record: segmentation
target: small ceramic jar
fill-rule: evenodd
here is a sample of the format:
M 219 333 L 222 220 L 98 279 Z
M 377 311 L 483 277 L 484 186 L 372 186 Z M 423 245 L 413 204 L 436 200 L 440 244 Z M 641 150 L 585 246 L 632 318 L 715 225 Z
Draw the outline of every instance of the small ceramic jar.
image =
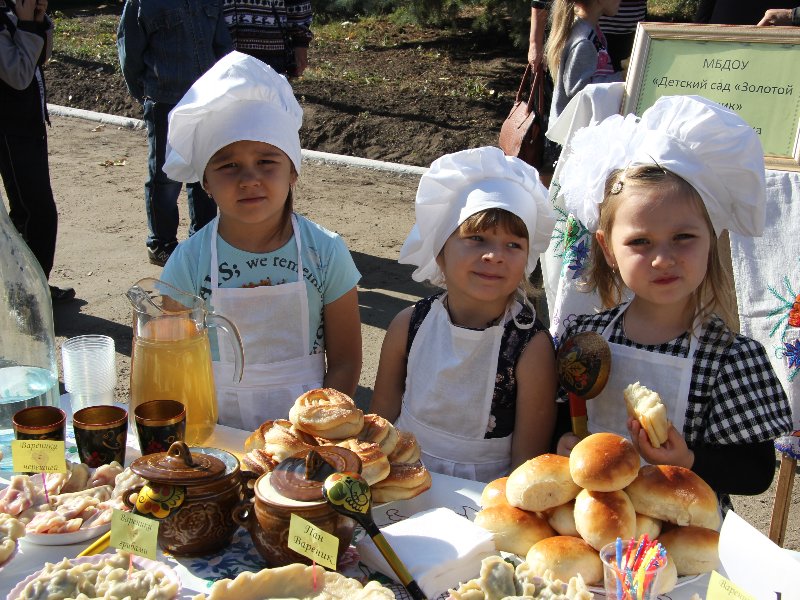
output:
M 160 521 L 158 537 L 160 548 L 177 556 L 193 556 L 210 554 L 228 546 L 237 527 L 231 515 L 233 510 L 247 496 L 247 479 L 255 479 L 255 474 L 241 471 L 238 459 L 233 454 L 217 448 L 197 447 L 190 448 L 183 442 L 173 442 L 168 451 L 143 456 L 132 463 L 131 468 L 136 474 L 147 480 L 151 487 L 156 488 L 160 485 L 183 487 L 185 491 L 183 503 Z M 125 493 L 126 504 L 129 492 L 139 491 L 135 489 Z
M 261 475 L 256 482 L 254 501 L 244 501 L 233 511 L 233 519 L 249 531 L 255 546 L 268 567 L 277 567 L 295 563 L 311 564 L 310 560 L 290 549 L 288 545 L 290 519 L 292 514 L 296 514 L 321 529 L 336 536 L 339 540 L 337 561 L 351 544 L 355 521 L 335 511 L 324 498 L 321 485 L 328 473 L 347 471 L 361 473 L 361 461 L 355 453 L 344 448 L 332 446 L 320 446 L 313 449 L 318 469 L 320 457 L 324 463 L 321 470 L 314 472 L 314 467 L 305 467 L 309 451 L 303 451 L 281 462 L 273 472 Z

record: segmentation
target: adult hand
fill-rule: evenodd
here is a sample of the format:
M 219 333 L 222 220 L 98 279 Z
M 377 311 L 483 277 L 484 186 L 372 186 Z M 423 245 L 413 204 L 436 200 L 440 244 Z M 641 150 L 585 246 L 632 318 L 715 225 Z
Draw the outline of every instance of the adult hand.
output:
M 557 454 L 564 456 L 569 456 L 573 448 L 581 439 L 573 433 L 569 432 L 562 435 L 557 444 Z
M 627 424 L 628 429 L 631 435 L 631 440 L 635 448 L 644 459 L 651 464 L 660 464 L 680 466 L 687 468 L 692 468 L 694 461 L 694 453 L 689 449 L 683 436 L 671 424 L 668 434 L 668 439 L 658 448 L 653 447 L 646 432 L 637 419 L 629 418 Z
M 48 0 L 36 0 L 35 5 L 33 19 L 38 22 L 43 22 L 45 17 L 46 12 L 48 5 Z M 32 0 L 28 0 L 29 2 Z
M 792 25 L 792 9 L 768 9 L 765 13 L 762 19 L 757 24 L 757 26 Z
M 36 0 L 17 0 L 15 7 L 15 11 L 17 18 L 21 21 L 33 21 L 36 7 Z

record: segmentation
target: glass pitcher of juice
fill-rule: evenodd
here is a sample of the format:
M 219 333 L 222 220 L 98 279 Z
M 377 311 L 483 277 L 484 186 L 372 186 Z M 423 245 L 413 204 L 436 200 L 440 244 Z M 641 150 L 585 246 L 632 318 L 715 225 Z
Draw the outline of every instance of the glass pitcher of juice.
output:
M 186 442 L 191 445 L 199 445 L 209 438 L 214 429 L 218 415 L 209 338 L 209 328 L 214 327 L 225 332 L 229 338 L 234 351 L 234 383 L 241 381 L 243 364 L 243 347 L 238 329 L 230 320 L 208 309 L 203 299 L 154 278 L 145 278 L 133 285 L 126 294 L 133 306 L 133 345 L 132 349 L 129 418 L 135 432 L 134 411 L 137 406 L 147 401 L 157 399 L 176 399 L 186 406 Z

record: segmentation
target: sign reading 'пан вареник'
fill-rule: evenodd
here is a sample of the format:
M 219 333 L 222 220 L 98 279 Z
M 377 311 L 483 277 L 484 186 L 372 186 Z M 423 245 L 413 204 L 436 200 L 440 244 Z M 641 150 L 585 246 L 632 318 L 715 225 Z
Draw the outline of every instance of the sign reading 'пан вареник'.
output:
M 749 123 L 760 136 L 767 164 L 771 168 L 800 170 L 800 28 L 779 27 L 719 26 L 641 23 L 638 28 L 626 84 L 626 96 L 622 113 L 633 112 L 640 115 L 660 97 L 670 95 L 700 95 L 728 107 Z

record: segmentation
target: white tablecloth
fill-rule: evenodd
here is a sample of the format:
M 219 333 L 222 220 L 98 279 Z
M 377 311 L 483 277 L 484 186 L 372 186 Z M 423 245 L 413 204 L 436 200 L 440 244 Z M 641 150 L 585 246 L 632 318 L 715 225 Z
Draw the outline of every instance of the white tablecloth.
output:
M 213 556 L 198 558 L 177 558 L 159 553 L 158 559 L 172 566 L 178 572 L 183 584 L 181 599 L 188 599 L 208 589 L 215 579 L 234 576 L 244 570 L 256 571 L 263 568 L 260 557 L 253 546 L 248 533 L 240 528 L 228 549 Z M 373 515 L 378 526 L 384 526 L 433 507 L 445 506 L 466 517 L 472 519 L 479 508 L 479 500 L 484 483 L 460 479 L 434 473 L 432 487 L 429 491 L 411 500 L 390 503 L 373 508 Z M 20 542 L 17 555 L 5 566 L 0 568 L 0 599 L 5 598 L 11 589 L 20 581 L 43 566 L 44 562 L 55 562 L 65 557 L 74 557 L 92 542 L 61 546 L 43 546 L 32 544 L 23 538 Z M 221 448 L 241 455 L 245 439 L 250 432 L 242 431 L 218 425 L 212 437 L 203 445 Z M 709 576 L 704 576 L 678 588 L 667 596 L 661 596 L 665 600 L 689 600 L 695 592 L 705 598 Z M 368 574 L 365 566 L 352 562 L 339 567 L 348 574 Z M 138 449 L 128 446 L 127 463 L 139 456 Z

